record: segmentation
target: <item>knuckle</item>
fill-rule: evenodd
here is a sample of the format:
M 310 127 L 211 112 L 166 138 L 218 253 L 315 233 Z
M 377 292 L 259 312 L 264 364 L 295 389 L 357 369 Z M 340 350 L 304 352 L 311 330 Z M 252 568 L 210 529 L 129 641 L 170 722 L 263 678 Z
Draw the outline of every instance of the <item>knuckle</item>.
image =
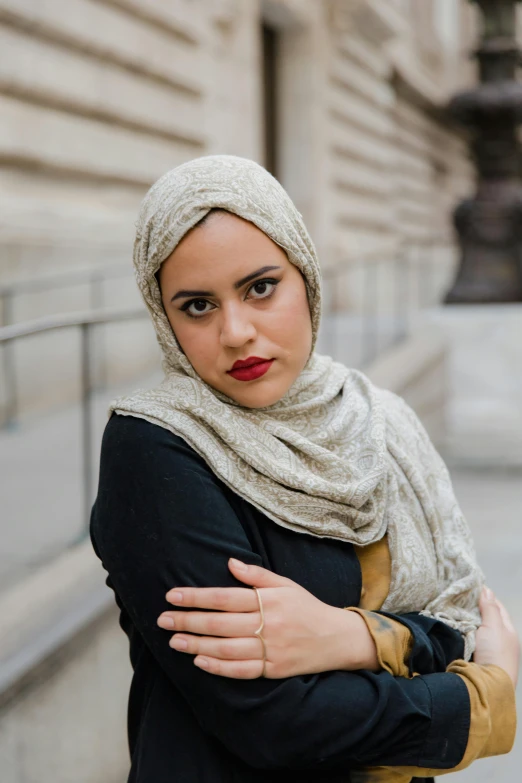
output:
M 259 677 L 258 666 L 253 666 L 248 662 L 242 662 L 238 664 L 237 663 L 236 668 L 237 676 L 243 679 L 253 679 Z
M 288 667 L 283 666 L 280 661 L 277 663 L 272 663 L 270 666 L 271 677 L 275 679 L 280 679 L 286 676 L 288 671 Z
M 226 592 L 226 588 L 217 589 L 214 595 L 214 604 L 217 609 L 223 609 L 227 607 L 229 601 L 228 597 L 228 593 Z
M 228 641 L 221 642 L 218 646 L 220 656 L 224 658 L 233 658 L 235 654 L 235 648 L 233 642 L 226 640 Z
M 200 633 L 199 628 L 201 624 L 201 618 L 198 612 L 192 611 L 181 613 L 182 617 L 179 627 L 188 632 L 193 633 Z
M 220 631 L 221 618 L 215 616 L 209 615 L 205 623 L 206 629 L 210 635 L 218 636 Z
M 174 624 L 175 630 L 185 630 L 189 624 L 189 620 L 188 615 L 182 612 L 172 612 L 171 614 Z
M 282 614 L 278 612 L 275 612 L 271 614 L 269 619 L 267 623 L 271 632 L 278 635 L 284 630 L 284 620 Z
M 197 636 L 189 635 L 182 638 L 187 642 L 187 652 L 193 654 L 197 654 L 199 651 L 199 639 Z

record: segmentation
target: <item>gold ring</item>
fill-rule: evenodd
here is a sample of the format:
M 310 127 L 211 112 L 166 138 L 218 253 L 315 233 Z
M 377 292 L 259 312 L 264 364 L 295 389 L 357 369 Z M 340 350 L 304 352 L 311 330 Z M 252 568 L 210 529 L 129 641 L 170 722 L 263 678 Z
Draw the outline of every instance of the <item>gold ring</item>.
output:
M 258 599 L 259 609 L 261 619 L 261 623 L 258 629 L 253 634 L 258 637 L 261 642 L 263 651 L 263 668 L 261 676 L 266 678 L 266 663 L 267 655 L 266 644 L 262 634 L 264 627 L 264 615 L 263 606 L 260 593 L 257 587 L 253 587 L 256 593 Z

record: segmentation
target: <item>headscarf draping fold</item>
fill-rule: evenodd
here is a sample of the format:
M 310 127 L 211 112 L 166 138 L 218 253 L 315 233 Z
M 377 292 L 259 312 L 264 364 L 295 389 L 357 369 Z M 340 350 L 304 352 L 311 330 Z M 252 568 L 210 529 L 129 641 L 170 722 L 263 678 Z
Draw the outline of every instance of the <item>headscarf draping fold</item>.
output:
M 314 352 L 321 312 L 320 270 L 315 250 L 298 210 L 282 187 L 267 171 L 251 160 L 222 155 L 197 158 L 170 171 L 155 183 L 144 199 L 137 224 L 134 259 L 137 282 L 149 310 L 163 354 L 165 377 L 159 387 L 114 401 L 109 412 L 141 417 L 182 437 L 201 456 L 224 483 L 275 522 L 300 533 L 333 538 L 363 546 L 379 540 L 387 532 L 392 560 L 391 587 L 382 610 L 398 613 L 421 611 L 459 629 L 465 638 L 465 654 L 468 659 L 474 648 L 474 633 L 480 622 L 478 600 L 483 578 L 476 562 L 471 535 L 453 494 L 448 471 L 413 411 L 396 395 L 376 388 L 364 374 Z M 155 273 L 188 231 L 213 208 L 223 208 L 253 223 L 278 244 L 304 275 L 312 320 L 313 346 L 307 364 L 284 397 L 272 405 L 250 410 L 209 386 L 197 374 L 177 342 L 164 311 Z

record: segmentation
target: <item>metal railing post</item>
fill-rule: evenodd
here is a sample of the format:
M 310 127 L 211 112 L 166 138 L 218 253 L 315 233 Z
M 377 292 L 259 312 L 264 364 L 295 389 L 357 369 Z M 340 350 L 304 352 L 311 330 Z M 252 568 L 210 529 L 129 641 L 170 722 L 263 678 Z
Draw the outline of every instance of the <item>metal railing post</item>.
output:
M 83 526 L 82 539 L 87 535 L 91 506 L 94 496 L 93 468 L 94 456 L 94 434 L 93 430 L 94 414 L 92 407 L 93 401 L 93 390 L 91 357 L 90 332 L 91 328 L 110 323 L 121 323 L 143 318 L 148 314 L 144 308 L 129 310 L 111 310 L 100 313 L 87 312 L 66 314 L 59 316 L 42 318 L 29 322 L 0 327 L 0 347 L 4 349 L 16 341 L 40 334 L 74 328 L 80 330 L 80 363 L 79 367 L 81 391 L 80 398 L 81 433 L 80 438 L 80 453 L 82 476 L 82 497 L 80 501 Z
M 86 535 L 88 529 L 92 497 L 92 462 L 93 456 L 91 394 L 92 385 L 91 378 L 90 333 L 89 324 L 84 323 L 80 326 L 81 342 L 81 408 L 82 430 L 81 446 L 82 456 L 83 491 L 83 515 Z
M 421 264 L 423 268 L 421 273 L 422 283 L 421 301 L 420 304 L 421 309 L 427 309 L 433 306 L 434 292 L 434 278 L 435 260 L 436 254 L 434 241 L 429 240 L 427 244 L 427 249 Z
M 397 270 L 396 277 L 396 298 L 395 302 L 396 322 L 396 342 L 398 342 L 406 337 L 407 329 L 408 288 L 409 286 L 408 273 L 409 268 L 408 261 L 408 252 L 403 246 L 400 252 L 396 259 Z
M 369 364 L 375 357 L 378 352 L 378 304 L 377 302 L 379 293 L 377 284 L 378 276 L 377 266 L 378 260 L 372 259 L 366 262 L 363 262 L 364 276 L 362 324 L 361 333 L 361 358 L 360 362 L 362 366 Z
M 104 280 L 113 279 L 130 277 L 131 270 L 124 264 L 101 267 L 94 271 L 90 270 L 63 273 L 13 282 L 0 286 L 0 302 L 2 310 L 0 328 L 12 325 L 14 318 L 14 297 L 24 293 L 34 293 L 83 284 L 90 282 L 89 301 L 91 308 L 98 311 L 105 307 Z M 0 427 L 14 426 L 19 416 L 19 395 L 15 347 L 13 342 L 7 340 L 2 347 L 1 365 L 5 381 L 5 401 L 3 419 L 0 423 Z M 97 345 L 97 353 L 99 369 L 99 385 L 102 390 L 107 386 L 107 371 L 105 333 L 105 326 L 100 323 Z M 91 338 L 96 332 L 93 328 Z
M 16 367 L 15 347 L 13 342 L 9 341 L 3 345 L 3 366 L 5 382 L 5 389 L 6 397 L 5 408 L 4 427 L 11 427 L 15 425 L 18 413 L 18 389 Z M 2 297 L 2 326 L 7 326 L 11 324 L 13 320 L 13 292 L 9 289 L 4 289 Z
M 107 372 L 105 342 L 105 326 L 101 325 L 96 329 L 92 329 L 91 334 L 91 340 L 93 344 L 96 363 L 97 375 L 97 390 L 103 390 L 107 385 Z M 90 306 L 93 311 L 98 311 L 102 310 L 105 304 L 104 290 L 103 286 L 104 280 L 102 274 L 98 272 L 93 274 L 90 279 Z

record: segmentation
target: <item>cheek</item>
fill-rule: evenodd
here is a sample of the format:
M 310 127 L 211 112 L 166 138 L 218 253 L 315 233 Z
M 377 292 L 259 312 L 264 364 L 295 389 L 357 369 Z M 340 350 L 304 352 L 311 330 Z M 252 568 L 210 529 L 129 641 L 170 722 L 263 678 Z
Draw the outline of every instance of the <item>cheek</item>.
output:
M 192 363 L 194 364 L 193 360 L 199 361 L 204 360 L 205 356 L 210 352 L 211 348 L 209 337 L 205 333 L 203 329 L 191 329 L 190 325 L 178 327 L 177 338 L 184 352 Z
M 187 357 L 195 368 L 197 362 L 200 364 L 205 362 L 206 353 L 210 352 L 210 342 L 208 336 L 204 334 L 204 330 L 200 328 L 196 328 L 188 321 L 183 318 L 173 317 L 169 314 L 167 317 L 177 341 L 182 351 Z
M 312 332 L 311 327 L 311 320 L 308 302 L 306 294 L 306 290 L 296 292 L 294 291 L 292 295 L 288 296 L 278 313 L 278 323 L 280 338 L 285 344 L 289 344 L 294 346 L 299 345 L 305 351 L 310 349 Z

